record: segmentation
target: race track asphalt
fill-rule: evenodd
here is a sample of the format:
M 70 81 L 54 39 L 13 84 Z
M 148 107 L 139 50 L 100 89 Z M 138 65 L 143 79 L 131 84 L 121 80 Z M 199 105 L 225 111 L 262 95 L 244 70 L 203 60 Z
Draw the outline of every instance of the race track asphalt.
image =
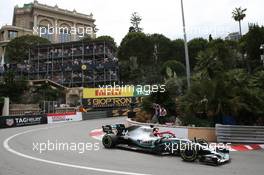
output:
M 0 175 L 89 175 L 122 174 L 139 175 L 143 174 L 160 175 L 190 174 L 201 175 L 207 174 L 222 175 L 228 174 L 241 175 L 262 175 L 264 171 L 264 151 L 231 152 L 232 162 L 218 167 L 195 163 L 187 163 L 182 161 L 180 157 L 166 156 L 159 156 L 129 151 L 115 149 L 111 150 L 104 149 L 100 141 L 96 140 L 89 136 L 89 132 L 94 129 L 99 128 L 104 124 L 124 123 L 126 118 L 107 118 L 107 119 L 80 121 L 80 122 L 46 125 L 39 125 L 27 127 L 0 129 Z M 99 150 L 86 150 L 83 154 L 76 151 L 46 151 L 42 153 L 33 149 L 33 143 L 47 143 L 48 141 L 52 142 L 73 144 L 76 143 L 99 144 Z

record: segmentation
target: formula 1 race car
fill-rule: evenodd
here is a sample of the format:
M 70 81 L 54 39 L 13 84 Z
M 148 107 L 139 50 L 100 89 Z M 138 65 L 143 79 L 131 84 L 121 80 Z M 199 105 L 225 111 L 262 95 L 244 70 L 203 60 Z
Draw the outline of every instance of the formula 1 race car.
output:
M 205 140 L 201 139 L 195 139 L 193 141 L 186 139 L 181 139 L 176 137 L 175 134 L 169 131 L 162 132 L 158 132 L 158 128 L 154 128 L 146 126 L 138 126 L 134 125 L 126 128 L 124 124 L 116 124 L 114 125 L 108 125 L 102 126 L 103 131 L 105 134 L 102 139 L 102 142 L 105 148 L 109 149 L 112 148 L 119 148 L 126 149 L 151 153 L 162 155 L 179 155 L 184 161 L 193 162 L 198 160 L 207 164 L 215 165 L 219 165 L 230 161 L 229 150 L 224 148 L 220 149 L 216 148 L 216 149 L 211 148 Z

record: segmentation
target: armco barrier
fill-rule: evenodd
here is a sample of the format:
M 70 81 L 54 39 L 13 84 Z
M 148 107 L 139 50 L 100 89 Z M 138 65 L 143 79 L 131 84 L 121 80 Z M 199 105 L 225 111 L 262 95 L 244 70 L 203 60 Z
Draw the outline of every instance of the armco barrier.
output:
M 88 111 L 90 112 L 82 113 L 82 119 L 85 120 L 95 119 L 106 118 L 109 116 L 108 111 Z
M 202 138 L 205 139 L 210 142 L 215 142 L 216 140 L 215 132 L 215 128 L 199 127 L 193 127 L 175 126 L 167 126 L 158 124 L 144 123 L 137 122 L 130 119 L 127 119 L 127 123 L 129 126 L 132 125 L 137 125 L 148 126 L 152 125 L 159 128 L 162 131 L 170 130 L 170 131 L 174 132 L 175 135 L 180 138 L 193 139 L 194 139 L 194 137 L 198 138 Z
M 250 126 L 232 125 L 223 125 L 217 124 L 216 127 L 217 142 L 222 142 L 241 143 L 264 143 L 264 127 L 262 126 Z
M 47 124 L 47 116 L 43 114 L 44 115 L 33 115 L 15 116 L 1 116 L 0 119 L 0 128 L 6 128 L 15 127 L 26 126 L 42 124 Z

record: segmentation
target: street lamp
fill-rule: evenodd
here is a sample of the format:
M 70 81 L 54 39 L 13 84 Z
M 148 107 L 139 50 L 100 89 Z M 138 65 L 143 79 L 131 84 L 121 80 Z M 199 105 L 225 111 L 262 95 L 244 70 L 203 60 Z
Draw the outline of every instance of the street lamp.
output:
M 187 77 L 187 84 L 189 89 L 191 85 L 190 78 L 190 70 L 189 55 L 188 49 L 187 38 L 186 31 L 185 22 L 184 11 L 183 4 L 183 0 L 181 0 L 181 6 L 182 16 L 183 28 L 184 38 L 185 54 L 186 69 Z

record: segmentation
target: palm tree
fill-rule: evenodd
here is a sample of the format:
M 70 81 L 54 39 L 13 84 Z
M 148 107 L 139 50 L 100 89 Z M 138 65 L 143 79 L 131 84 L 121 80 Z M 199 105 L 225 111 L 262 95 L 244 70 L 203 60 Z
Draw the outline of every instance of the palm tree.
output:
M 246 14 L 245 13 L 247 9 L 242 9 L 240 6 L 239 8 L 235 8 L 232 13 L 233 14 L 233 18 L 234 20 L 239 22 L 240 37 L 242 37 L 241 25 L 241 21 L 246 17 Z

